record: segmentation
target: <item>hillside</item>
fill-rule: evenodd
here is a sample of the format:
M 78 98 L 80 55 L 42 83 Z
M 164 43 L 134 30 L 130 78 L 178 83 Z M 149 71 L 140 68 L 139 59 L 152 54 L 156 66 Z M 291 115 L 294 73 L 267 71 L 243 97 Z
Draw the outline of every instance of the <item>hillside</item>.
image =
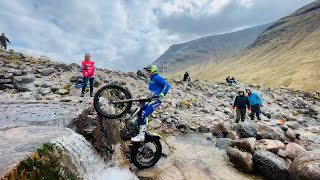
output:
M 277 87 L 282 86 L 296 89 L 311 90 L 316 91 L 320 89 L 320 37 L 320 1 L 318 0 L 300 9 L 288 16 L 282 18 L 273 24 L 265 31 L 247 48 L 243 52 L 232 58 L 220 64 L 212 63 L 205 68 L 193 67 L 193 75 L 200 79 L 212 81 L 224 81 L 225 77 L 229 75 L 234 76 L 242 82 L 249 83 L 262 84 L 269 87 Z
M 257 38 L 259 34 L 272 24 L 266 24 L 238 31 L 219 35 L 209 36 L 194 40 L 185 43 L 179 44 L 175 44 L 169 47 L 169 49 L 162 54 L 154 63 L 160 67 L 164 68 L 164 72 L 170 72 L 189 67 L 196 64 L 205 64 L 209 62 L 217 63 L 225 60 L 231 57 L 240 52 L 253 42 Z

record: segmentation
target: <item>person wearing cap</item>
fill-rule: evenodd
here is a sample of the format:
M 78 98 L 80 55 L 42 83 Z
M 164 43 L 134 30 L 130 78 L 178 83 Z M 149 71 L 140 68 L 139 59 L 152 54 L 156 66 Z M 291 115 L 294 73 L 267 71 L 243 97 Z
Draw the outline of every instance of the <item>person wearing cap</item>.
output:
M 150 78 L 149 84 L 149 88 L 150 94 L 149 92 L 149 97 L 151 101 L 143 110 L 141 116 L 141 122 L 139 134 L 131 139 L 132 141 L 137 142 L 141 142 L 145 140 L 145 136 L 147 120 L 147 117 L 151 115 L 154 110 L 160 106 L 162 98 L 167 94 L 170 88 L 170 86 L 163 77 L 161 77 L 158 73 L 158 69 L 156 65 L 152 65 L 145 68 L 144 69 L 146 70 L 147 74 L 147 78 Z
M 242 122 L 243 120 L 244 122 L 246 113 L 246 108 L 248 108 L 248 111 L 251 111 L 249 99 L 248 97 L 244 95 L 244 90 L 242 89 L 238 90 L 239 94 L 236 98 L 233 104 L 232 109 L 236 109 L 236 122 L 237 124 L 240 120 L 240 118 Z
M 251 112 L 249 116 L 250 116 L 251 120 L 255 120 L 254 119 L 255 114 L 257 118 L 259 120 L 261 120 L 260 115 L 260 107 L 263 107 L 263 102 L 261 98 L 258 93 L 254 92 L 253 91 L 251 88 L 248 88 L 247 90 L 250 103 L 252 111 Z

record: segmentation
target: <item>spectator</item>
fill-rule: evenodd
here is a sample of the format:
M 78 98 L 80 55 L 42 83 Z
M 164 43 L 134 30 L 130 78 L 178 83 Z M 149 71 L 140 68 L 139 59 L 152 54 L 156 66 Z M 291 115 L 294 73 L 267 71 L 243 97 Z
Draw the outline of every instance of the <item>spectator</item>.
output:
M 82 67 L 83 81 L 83 85 L 82 90 L 81 97 L 84 97 L 86 88 L 89 80 L 90 86 L 90 97 L 93 97 L 93 92 L 94 74 L 95 70 L 94 65 L 94 61 L 91 60 L 91 57 L 89 53 L 87 53 L 86 52 L 84 61 L 82 61 Z
M 244 95 L 244 93 L 243 89 L 241 89 L 239 90 L 239 94 L 236 98 L 232 107 L 232 109 L 235 109 L 236 107 L 236 123 L 238 123 L 241 118 L 241 121 L 243 121 L 245 120 L 246 110 L 247 107 L 249 112 L 250 110 L 250 104 L 249 99 L 248 97 Z
M 260 107 L 263 107 L 263 102 L 261 98 L 258 93 L 254 92 L 253 91 L 252 89 L 248 88 L 247 90 L 250 103 L 252 111 L 251 112 L 250 116 L 251 120 L 254 120 L 254 115 L 256 115 L 257 119 L 260 120 L 261 120 L 260 115 Z
M 190 77 L 188 73 L 189 72 L 185 72 L 183 79 L 184 82 L 189 81 L 190 81 Z
M 11 44 L 11 43 L 7 37 L 6 37 L 4 33 L 2 33 L 0 37 L 0 41 L 1 49 L 2 49 L 6 50 L 7 48 L 7 42 Z

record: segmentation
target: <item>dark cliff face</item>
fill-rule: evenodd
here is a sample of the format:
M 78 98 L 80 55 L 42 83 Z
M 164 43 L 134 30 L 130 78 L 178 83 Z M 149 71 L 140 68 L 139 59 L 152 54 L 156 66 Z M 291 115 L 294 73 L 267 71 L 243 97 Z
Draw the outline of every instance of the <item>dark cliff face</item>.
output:
M 175 44 L 169 47 L 169 49 L 162 54 L 154 63 L 159 66 L 161 70 L 164 66 L 165 72 L 172 71 L 177 69 L 181 69 L 197 64 L 205 63 L 210 62 L 218 63 L 222 61 L 235 55 L 240 52 L 244 49 L 257 38 L 259 34 L 272 24 L 266 24 L 264 25 L 254 27 L 235 32 L 218 35 L 210 36 L 205 37 L 188 42 L 180 44 Z

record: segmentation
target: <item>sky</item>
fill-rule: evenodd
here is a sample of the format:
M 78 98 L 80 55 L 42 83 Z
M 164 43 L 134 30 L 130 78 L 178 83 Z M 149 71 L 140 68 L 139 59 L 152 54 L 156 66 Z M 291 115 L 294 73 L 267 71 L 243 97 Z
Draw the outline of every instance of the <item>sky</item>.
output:
M 38 57 L 44 55 L 53 60 L 69 63 L 81 63 L 86 52 L 90 53 L 97 66 L 113 70 L 126 71 L 134 71 L 152 63 L 173 44 L 181 43 L 205 36 L 230 32 L 275 21 L 314 1 L 312 0 L 112 0 L 4 0 L 0 0 L 0 32 L 4 32 L 13 44 L 8 45 L 10 49 Z

